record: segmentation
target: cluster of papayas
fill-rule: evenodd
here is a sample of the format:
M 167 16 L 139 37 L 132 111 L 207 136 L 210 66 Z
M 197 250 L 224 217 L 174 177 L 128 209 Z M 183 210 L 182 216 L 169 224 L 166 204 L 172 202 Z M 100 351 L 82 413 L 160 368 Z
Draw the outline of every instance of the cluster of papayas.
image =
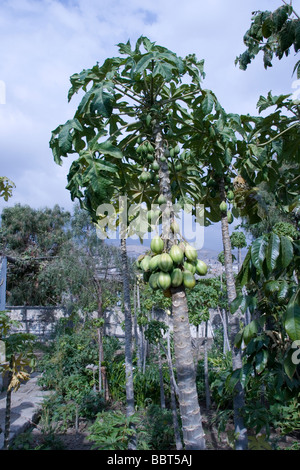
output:
M 153 237 L 150 247 L 151 251 L 137 260 L 137 266 L 143 273 L 144 281 L 149 283 L 150 287 L 154 290 L 161 288 L 166 296 L 171 296 L 170 287 L 178 287 L 183 284 L 186 288 L 192 288 L 196 285 L 195 273 L 202 276 L 206 275 L 208 268 L 205 262 L 199 259 L 196 249 L 190 245 L 186 243 L 176 241 L 168 252 L 165 251 L 165 244 L 163 239 L 158 235 Z
M 145 166 L 139 177 L 140 182 L 143 184 L 158 183 L 158 172 L 161 166 L 155 156 L 155 151 L 154 147 L 150 141 L 139 136 L 137 140 L 138 145 L 136 149 L 136 159 Z M 163 162 L 168 161 L 169 170 L 178 172 L 182 170 L 183 164 L 190 156 L 190 151 L 184 150 L 180 155 L 180 148 L 178 144 L 176 144 L 165 149 L 165 155 L 160 155 L 160 161 Z
M 230 211 L 226 202 L 227 201 L 222 201 L 220 204 L 219 208 L 222 213 L 227 213 L 227 219 L 229 224 L 231 224 L 233 222 L 234 218 L 231 211 Z
M 139 179 L 142 184 L 148 184 L 146 183 L 156 182 L 157 173 L 159 169 L 159 164 L 155 157 L 155 151 L 154 147 L 149 140 L 145 139 L 144 142 L 140 137 L 138 140 L 138 147 L 136 148 L 137 158 L 143 165 L 145 169 L 140 173 Z
M 234 203 L 234 198 L 235 196 L 233 191 L 232 188 L 231 178 L 229 176 L 225 176 L 224 179 L 225 185 L 226 199 L 221 202 L 219 207 L 221 212 L 223 213 L 227 212 L 227 219 L 229 224 L 231 224 L 234 220 L 234 218 L 229 206 Z
M 176 146 L 172 146 L 167 149 L 167 155 L 172 159 L 168 162 L 170 171 L 174 170 L 174 168 L 177 173 L 183 169 L 184 165 L 188 160 L 190 156 L 190 151 L 188 150 L 183 150 L 180 154 L 180 148 L 178 144 L 174 145 Z

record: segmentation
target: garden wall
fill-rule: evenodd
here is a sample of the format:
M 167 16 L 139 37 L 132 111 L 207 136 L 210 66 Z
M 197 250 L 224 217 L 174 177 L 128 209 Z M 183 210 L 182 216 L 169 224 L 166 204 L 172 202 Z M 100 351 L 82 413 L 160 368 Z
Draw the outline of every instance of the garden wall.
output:
M 19 322 L 19 327 L 13 329 L 13 332 L 18 332 L 31 333 L 37 336 L 38 340 L 45 341 L 51 338 L 55 332 L 59 320 L 65 318 L 71 327 L 72 322 L 65 308 L 59 307 L 21 306 L 7 306 L 6 311 L 10 312 L 11 318 Z M 124 315 L 120 307 L 116 307 L 105 312 L 105 317 L 104 334 L 110 336 L 115 336 L 119 338 L 124 338 L 124 332 L 122 326 L 124 322 Z M 195 327 L 191 326 L 191 334 L 193 338 L 204 337 L 204 325 L 201 325 L 199 329 Z M 155 313 L 155 318 L 164 322 L 164 312 L 159 311 Z M 212 338 L 211 324 L 208 329 L 208 338 Z M 172 323 L 171 316 L 170 321 L 170 327 L 172 330 Z M 96 317 L 98 313 L 94 312 L 93 316 Z M 134 332 L 134 320 L 133 322 L 133 334 Z

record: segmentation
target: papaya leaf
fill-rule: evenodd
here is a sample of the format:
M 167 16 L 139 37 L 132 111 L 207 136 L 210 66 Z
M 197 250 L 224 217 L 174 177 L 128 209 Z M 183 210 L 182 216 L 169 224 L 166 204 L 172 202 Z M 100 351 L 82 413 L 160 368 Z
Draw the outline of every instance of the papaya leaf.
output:
M 102 83 L 91 88 L 83 97 L 78 107 L 76 114 L 77 116 L 83 114 L 90 113 L 94 115 L 98 114 L 104 117 L 109 118 L 111 115 L 113 107 L 112 103 L 114 99 L 114 96 L 106 90 L 104 88 L 104 84 Z
M 100 151 L 99 152 L 112 157 L 114 158 L 121 159 L 123 158 L 123 155 L 121 151 L 118 147 L 113 146 L 109 140 L 106 141 L 98 144 L 96 150 Z
M 253 451 L 260 450 L 272 450 L 272 448 L 268 441 L 267 440 L 266 435 L 260 435 L 258 436 L 250 436 L 248 437 L 249 443 L 249 450 L 255 450 Z
M 142 74 L 143 72 L 154 59 L 155 56 L 154 56 L 153 52 L 149 52 L 141 57 L 141 58 L 136 65 L 136 66 L 134 69 L 134 74 Z
M 91 103 L 91 107 L 90 109 L 92 114 L 99 114 L 103 116 L 104 117 L 108 118 L 111 116 L 113 107 L 112 103 L 114 98 L 112 94 L 105 90 L 102 84 L 95 87 L 94 86 L 93 91 L 94 95 Z
M 126 44 L 124 43 L 120 43 L 116 45 L 120 48 L 119 49 L 120 54 L 125 54 L 130 56 L 134 53 L 133 52 L 131 48 L 131 44 L 129 39 Z
M 153 77 L 160 75 L 164 80 L 168 82 L 172 79 L 173 75 L 173 69 L 172 65 L 166 62 L 157 61 L 154 68 L 153 73 Z
M 73 139 L 72 130 L 75 129 L 80 131 L 80 133 L 83 129 L 78 119 L 70 119 L 62 126 L 58 134 L 58 142 L 61 153 L 61 155 L 65 156 L 66 155 L 72 151 L 72 143 Z

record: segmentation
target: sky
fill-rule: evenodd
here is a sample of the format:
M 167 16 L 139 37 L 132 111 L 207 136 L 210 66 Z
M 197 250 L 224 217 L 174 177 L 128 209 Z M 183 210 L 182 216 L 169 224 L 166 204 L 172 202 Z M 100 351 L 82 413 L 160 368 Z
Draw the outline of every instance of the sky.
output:
M 49 145 L 52 130 L 73 116 L 81 97 L 77 97 L 68 104 L 67 95 L 70 85 L 70 76 L 118 54 L 117 44 L 129 40 L 134 44 L 139 36 L 143 35 L 183 57 L 194 52 L 198 59 L 204 59 L 206 77 L 202 86 L 213 91 L 227 112 L 257 114 L 256 105 L 260 95 L 266 95 L 271 89 L 274 94 L 293 93 L 292 85 L 295 79 L 292 75 L 293 66 L 297 59 L 292 55 L 281 61 L 275 61 L 272 69 L 264 70 L 261 56 L 257 58 L 245 71 L 241 71 L 234 63 L 236 57 L 245 50 L 243 36 L 250 25 L 252 12 L 258 10 L 274 10 L 282 4 L 280 0 L 161 0 L 0 0 L 0 175 L 9 177 L 16 185 L 11 199 L 7 202 L 0 198 L 0 213 L 3 208 L 18 203 L 36 208 L 51 207 L 58 204 L 67 210 L 72 210 L 73 204 L 66 189 L 67 175 L 72 160 L 65 159 L 62 166 L 55 165 Z M 207 229 L 205 248 L 220 248 L 220 231 L 216 227 Z M 295 0 L 293 3 L 296 11 L 300 0 Z

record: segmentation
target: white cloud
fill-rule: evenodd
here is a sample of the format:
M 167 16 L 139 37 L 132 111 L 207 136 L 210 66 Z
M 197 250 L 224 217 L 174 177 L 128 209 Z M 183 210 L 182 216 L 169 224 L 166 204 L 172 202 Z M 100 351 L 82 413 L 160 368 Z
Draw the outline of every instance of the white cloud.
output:
M 71 203 L 69 193 L 64 189 L 67 183 L 66 176 L 70 162 L 64 161 L 63 167 L 56 167 L 49 146 L 52 129 L 74 115 L 79 96 L 67 103 L 67 93 L 70 85 L 69 76 L 119 53 L 115 44 L 131 40 L 132 45 L 141 34 L 183 56 L 194 52 L 199 59 L 205 59 L 205 69 L 207 76 L 203 86 L 213 90 L 226 110 L 231 112 L 254 113 L 259 94 L 266 94 L 271 88 L 274 93 L 292 93 L 292 72 L 294 57 L 275 62 L 272 70 L 264 71 L 260 57 L 244 73 L 234 66 L 234 58 L 244 50 L 242 38 L 250 24 L 251 12 L 260 9 L 275 9 L 280 5 L 280 0 L 251 0 L 244 2 L 237 0 L 193 0 L 179 1 L 163 0 L 159 2 L 134 0 L 72 0 L 68 1 L 48 0 L 3 0 L 0 6 L 0 18 L 1 64 L 0 79 L 6 84 L 6 104 L 0 104 L 1 145 L 0 150 L 1 172 L 16 182 L 15 196 L 7 204 L 18 202 L 35 206 L 59 204 L 65 207 Z

